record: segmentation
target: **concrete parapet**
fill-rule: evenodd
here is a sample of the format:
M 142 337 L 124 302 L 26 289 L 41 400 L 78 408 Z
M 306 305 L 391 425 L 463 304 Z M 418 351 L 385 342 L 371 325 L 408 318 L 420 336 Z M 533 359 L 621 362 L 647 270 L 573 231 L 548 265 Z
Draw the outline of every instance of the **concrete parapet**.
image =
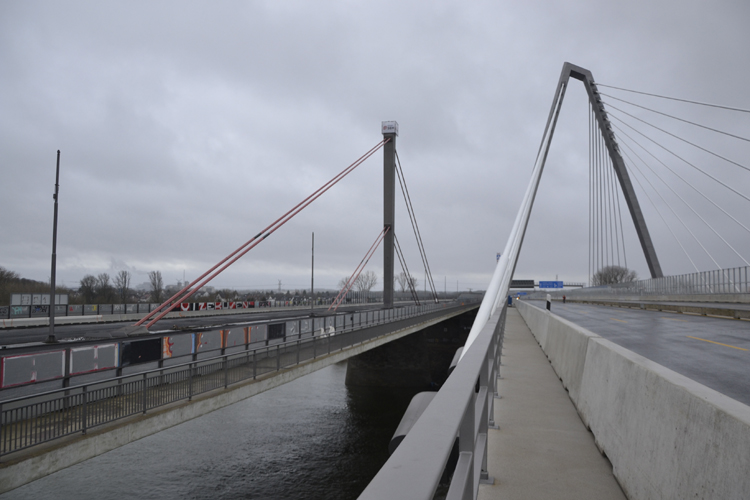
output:
M 553 367 L 568 389 L 582 419 L 590 428 L 599 447 L 611 461 L 615 475 L 629 499 L 676 498 L 711 498 L 734 499 L 747 498 L 750 485 L 750 407 L 619 346 L 583 328 L 527 303 L 519 302 L 518 309 L 549 358 Z
M 567 390 L 574 404 L 578 405 L 589 340 L 597 336 L 587 331 L 581 331 L 577 325 L 556 317 L 551 321 L 551 314 L 544 314 L 546 321 L 546 332 L 543 337 L 545 341 L 541 346 Z M 539 320 L 540 324 L 545 322 Z
M 514 303 L 530 329 L 535 336 L 538 342 L 543 348 L 546 345 L 549 320 L 549 315 L 543 314 L 528 314 L 524 315 L 525 308 L 529 306 L 524 301 L 514 301 Z

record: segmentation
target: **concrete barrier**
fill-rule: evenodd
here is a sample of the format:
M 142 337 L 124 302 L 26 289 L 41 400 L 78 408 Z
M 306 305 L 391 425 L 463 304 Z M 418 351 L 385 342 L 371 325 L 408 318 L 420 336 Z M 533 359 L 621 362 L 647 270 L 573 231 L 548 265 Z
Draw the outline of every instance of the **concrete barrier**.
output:
M 614 473 L 629 499 L 680 498 L 704 498 L 745 499 L 750 488 L 750 407 L 619 346 L 587 330 L 535 306 L 518 300 L 518 310 L 537 339 L 566 387 L 584 422 L 589 426 L 599 447 L 612 463 Z
M 574 404 L 578 405 L 589 340 L 598 336 L 590 332 L 581 330 L 575 325 L 566 321 L 556 321 L 557 317 L 545 313 L 537 316 L 546 316 L 547 321 L 537 320 L 537 323 L 546 326 L 546 332 L 539 337 L 544 339 L 543 348 L 558 375 L 563 382 Z
M 532 315 L 528 314 L 524 315 L 524 311 L 528 304 L 517 299 L 514 303 L 530 329 L 534 334 L 543 349 L 546 344 L 548 326 L 549 322 L 549 315 L 543 314 L 536 314 Z

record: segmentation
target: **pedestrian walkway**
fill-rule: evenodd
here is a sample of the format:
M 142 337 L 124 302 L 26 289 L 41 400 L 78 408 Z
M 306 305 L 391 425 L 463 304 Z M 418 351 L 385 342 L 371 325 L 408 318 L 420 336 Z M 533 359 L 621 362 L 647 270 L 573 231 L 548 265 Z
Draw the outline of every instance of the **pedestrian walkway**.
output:
M 498 392 L 502 398 L 495 400 L 494 417 L 499 429 L 490 429 L 488 439 L 488 461 L 489 473 L 495 480 L 494 485 L 480 485 L 479 500 L 497 499 L 507 500 L 524 499 L 626 499 L 613 474 L 610 462 L 598 451 L 593 436 L 585 427 L 561 382 L 517 310 L 511 307 L 508 311 Z

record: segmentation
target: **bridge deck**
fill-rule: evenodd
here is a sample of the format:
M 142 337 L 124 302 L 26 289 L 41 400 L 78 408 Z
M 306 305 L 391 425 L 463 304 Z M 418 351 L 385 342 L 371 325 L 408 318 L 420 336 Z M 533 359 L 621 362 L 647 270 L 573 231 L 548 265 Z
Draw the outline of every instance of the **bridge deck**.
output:
M 599 451 L 594 443 L 593 435 L 586 429 L 569 397 L 544 354 L 518 312 L 514 307 L 508 310 L 501 370 L 498 391 L 502 398 L 495 401 L 495 421 L 500 428 L 489 432 L 488 466 L 490 475 L 495 478 L 495 485 L 480 485 L 479 499 L 502 498 L 506 500 L 534 498 L 581 499 L 626 499 L 613 475 L 610 463 Z

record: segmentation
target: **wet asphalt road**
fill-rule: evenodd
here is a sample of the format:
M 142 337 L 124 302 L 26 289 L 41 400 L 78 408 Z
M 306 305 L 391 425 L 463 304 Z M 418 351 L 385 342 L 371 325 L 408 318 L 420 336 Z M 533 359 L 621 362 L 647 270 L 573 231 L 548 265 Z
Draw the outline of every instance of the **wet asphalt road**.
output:
M 584 304 L 552 302 L 552 312 L 619 345 L 745 404 L 750 406 L 750 321 L 718 318 L 663 312 L 625 309 Z M 529 301 L 538 307 L 545 308 L 545 301 Z

